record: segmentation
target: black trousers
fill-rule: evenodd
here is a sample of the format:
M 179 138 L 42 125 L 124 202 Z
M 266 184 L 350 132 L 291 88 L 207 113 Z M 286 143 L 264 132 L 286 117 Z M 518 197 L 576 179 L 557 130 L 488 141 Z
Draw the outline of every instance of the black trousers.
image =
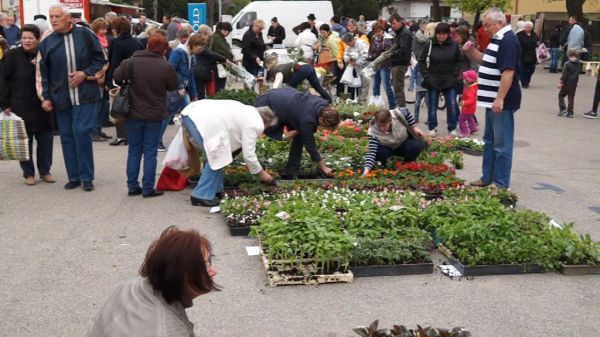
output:
M 594 98 L 593 104 L 592 111 L 596 113 L 598 112 L 598 106 L 600 102 L 600 79 L 596 82 Z

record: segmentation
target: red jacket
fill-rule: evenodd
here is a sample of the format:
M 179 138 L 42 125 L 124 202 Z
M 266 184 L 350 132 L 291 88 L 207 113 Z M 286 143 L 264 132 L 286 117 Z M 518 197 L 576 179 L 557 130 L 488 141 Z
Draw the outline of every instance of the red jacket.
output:
M 470 115 L 474 115 L 476 111 L 477 103 L 477 98 L 478 84 L 474 83 L 470 85 L 465 85 L 462 98 L 463 105 L 462 108 L 462 113 Z

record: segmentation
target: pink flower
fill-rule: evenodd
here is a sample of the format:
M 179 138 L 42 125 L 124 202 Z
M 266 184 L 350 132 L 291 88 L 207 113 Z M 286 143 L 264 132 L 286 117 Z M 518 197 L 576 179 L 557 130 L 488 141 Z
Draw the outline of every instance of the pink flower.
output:
M 430 153 L 431 157 L 436 157 L 437 156 L 437 152 L 435 151 L 433 151 Z

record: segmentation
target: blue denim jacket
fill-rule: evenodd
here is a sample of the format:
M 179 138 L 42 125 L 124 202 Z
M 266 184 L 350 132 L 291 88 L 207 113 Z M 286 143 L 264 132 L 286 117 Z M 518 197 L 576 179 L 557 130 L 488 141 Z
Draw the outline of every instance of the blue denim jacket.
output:
M 188 93 L 192 96 L 196 96 L 196 86 L 194 76 L 195 57 L 188 56 L 187 51 L 179 46 L 171 52 L 169 59 L 169 63 L 172 65 L 176 72 L 179 80 L 179 84 L 178 89 L 186 89 Z

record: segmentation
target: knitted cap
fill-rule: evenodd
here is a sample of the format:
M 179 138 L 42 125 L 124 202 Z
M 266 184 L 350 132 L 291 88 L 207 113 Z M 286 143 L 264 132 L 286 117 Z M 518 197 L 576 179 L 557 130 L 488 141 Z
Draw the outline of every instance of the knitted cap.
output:
M 468 82 L 473 82 L 477 81 L 478 75 L 477 77 L 477 73 L 473 70 L 470 70 L 463 72 L 463 78 Z

